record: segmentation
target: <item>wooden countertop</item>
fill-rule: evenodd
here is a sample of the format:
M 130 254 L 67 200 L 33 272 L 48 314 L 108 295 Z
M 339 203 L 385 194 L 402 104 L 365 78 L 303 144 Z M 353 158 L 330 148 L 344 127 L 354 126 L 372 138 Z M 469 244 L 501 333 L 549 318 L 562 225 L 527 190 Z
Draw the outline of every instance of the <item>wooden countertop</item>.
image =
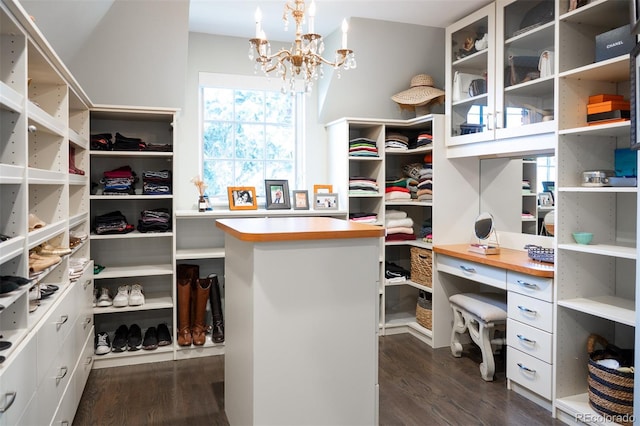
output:
M 527 252 L 513 249 L 501 248 L 499 254 L 486 255 L 468 251 L 468 244 L 456 244 L 454 245 L 437 245 L 432 247 L 434 252 L 458 258 L 504 269 L 541 277 L 554 277 L 554 265 L 550 263 L 540 262 L 529 258 Z
M 216 220 L 216 226 L 226 232 L 243 241 L 264 242 L 313 240 L 362 238 L 378 238 L 384 236 L 384 231 L 383 227 L 326 217 L 302 217 L 272 218 L 229 218 Z

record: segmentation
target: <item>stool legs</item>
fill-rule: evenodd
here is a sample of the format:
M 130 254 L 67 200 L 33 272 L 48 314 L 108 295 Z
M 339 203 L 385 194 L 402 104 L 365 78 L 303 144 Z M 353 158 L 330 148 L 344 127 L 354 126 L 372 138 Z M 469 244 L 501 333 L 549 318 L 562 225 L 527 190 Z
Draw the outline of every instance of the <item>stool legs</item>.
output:
M 473 341 L 481 350 L 483 362 L 479 366 L 483 380 L 488 381 L 493 381 L 495 370 L 495 363 L 493 354 L 498 345 L 504 344 L 504 339 L 491 339 L 494 332 L 494 323 L 487 323 L 480 321 L 471 314 L 458 308 L 457 306 L 451 304 L 454 318 L 451 339 L 451 351 L 454 357 L 460 357 L 462 353 L 462 345 L 460 342 L 460 335 L 468 331 L 470 336 Z

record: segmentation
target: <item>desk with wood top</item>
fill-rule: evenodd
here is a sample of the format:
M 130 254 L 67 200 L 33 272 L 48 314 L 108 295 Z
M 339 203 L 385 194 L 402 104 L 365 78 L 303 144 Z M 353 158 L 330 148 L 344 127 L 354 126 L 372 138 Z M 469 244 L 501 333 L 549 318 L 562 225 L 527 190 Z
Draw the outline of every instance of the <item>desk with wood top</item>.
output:
M 296 218 L 245 218 L 216 220 L 216 226 L 225 231 L 225 410 L 231 425 L 277 424 L 301 424 L 333 425 L 378 424 L 378 391 L 377 387 L 379 263 L 382 228 L 332 218 L 300 217 Z
M 554 265 L 530 259 L 526 251 L 502 248 L 499 254 L 485 255 L 467 251 L 467 244 L 433 246 L 436 275 L 433 280 L 438 284 L 436 292 L 443 301 L 447 301 L 450 296 L 456 293 L 486 291 L 491 290 L 482 286 L 486 285 L 506 291 L 507 309 L 507 322 L 506 331 L 507 353 L 506 368 L 507 386 L 542 406 L 551 409 L 552 393 L 553 345 L 553 287 Z M 441 330 L 448 327 L 449 331 L 441 334 L 451 334 L 452 309 L 445 309 L 441 316 L 434 313 L 434 318 Z

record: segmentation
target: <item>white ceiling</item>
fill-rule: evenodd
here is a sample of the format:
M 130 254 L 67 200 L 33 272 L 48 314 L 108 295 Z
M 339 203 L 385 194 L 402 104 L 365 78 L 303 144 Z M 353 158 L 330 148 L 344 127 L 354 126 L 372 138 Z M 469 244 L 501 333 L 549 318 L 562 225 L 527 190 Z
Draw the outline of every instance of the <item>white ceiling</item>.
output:
M 373 19 L 443 28 L 485 5 L 492 0 L 414 0 L 410 1 L 392 0 L 316 0 L 317 11 L 315 22 L 315 31 L 324 36 L 339 28 L 343 19 L 353 17 Z M 282 17 L 286 0 L 190 0 L 189 31 L 247 38 L 255 36 L 255 22 L 254 17 L 256 8 L 260 7 L 263 17 L 262 26 L 268 39 L 275 41 L 289 41 L 293 38 L 295 27 L 289 14 L 289 31 L 284 33 Z M 307 0 L 307 5 L 311 2 Z

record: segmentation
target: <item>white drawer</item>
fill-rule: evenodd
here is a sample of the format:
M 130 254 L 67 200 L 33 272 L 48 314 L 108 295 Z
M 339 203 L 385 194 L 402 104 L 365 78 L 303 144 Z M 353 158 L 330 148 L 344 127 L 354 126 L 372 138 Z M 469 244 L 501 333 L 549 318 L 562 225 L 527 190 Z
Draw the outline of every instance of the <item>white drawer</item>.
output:
M 93 279 L 93 261 L 90 261 L 87 266 L 82 276 L 77 280 L 76 285 L 79 287 L 75 290 L 79 293 L 79 303 L 84 307 L 88 308 L 90 312 L 92 311 L 94 282 Z
M 547 363 L 552 364 L 552 334 L 511 319 L 507 319 L 507 345 L 517 349 L 525 353 L 533 356 Z
M 45 374 L 43 379 L 38 388 L 38 396 L 40 412 L 39 424 L 50 424 L 71 378 L 75 364 L 73 345 L 66 341 L 57 357 L 52 355 L 53 359 L 50 368 Z M 73 338 L 68 339 L 73 341 Z
M 92 313 L 82 313 L 77 317 L 74 329 L 74 342 L 75 344 L 74 353 L 79 356 L 81 352 L 88 335 L 92 333 L 94 323 L 94 319 Z
M 90 332 L 86 339 L 82 352 L 80 353 L 78 362 L 74 376 L 77 402 L 80 400 L 93 365 L 94 357 L 94 330 L 92 326 Z
M 549 400 L 551 399 L 552 383 L 552 366 L 536 358 L 511 347 L 507 347 L 507 365 L 506 370 L 507 378 L 515 382 Z
M 553 302 L 553 279 L 550 278 L 538 277 L 517 272 L 511 271 L 507 271 L 507 290 L 526 295 L 549 302 Z
M 76 318 L 78 310 L 76 306 L 77 300 L 73 297 L 75 289 L 71 289 L 54 309 L 46 314 L 41 326 L 36 335 L 38 352 L 37 359 L 37 365 L 38 383 L 42 380 L 44 375 L 49 369 L 53 360 L 76 323 Z
M 452 257 L 436 253 L 436 265 L 438 272 L 444 272 L 498 288 L 506 289 L 506 270 Z
M 508 292 L 507 298 L 508 306 L 508 317 L 548 332 L 552 333 L 553 305 L 544 301 L 512 292 Z
M 36 344 L 35 339 L 31 339 L 22 348 L 12 354 L 0 371 L 0 407 L 4 409 L 4 412 L 0 413 L 0 425 L 12 425 L 17 424 L 35 393 L 37 384 L 36 373 L 34 366 L 36 359 Z

